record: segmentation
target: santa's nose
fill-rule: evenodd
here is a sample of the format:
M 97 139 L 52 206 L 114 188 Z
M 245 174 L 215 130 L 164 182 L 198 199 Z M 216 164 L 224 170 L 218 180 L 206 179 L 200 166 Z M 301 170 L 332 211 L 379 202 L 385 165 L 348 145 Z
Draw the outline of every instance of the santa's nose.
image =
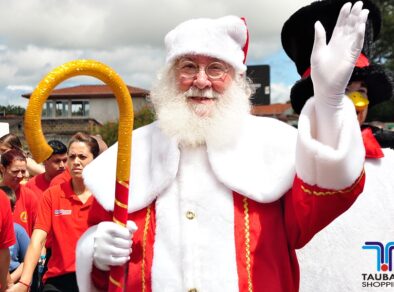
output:
M 200 89 L 210 88 L 212 84 L 209 78 L 204 70 L 200 70 L 196 76 L 194 81 L 193 84 L 196 87 Z

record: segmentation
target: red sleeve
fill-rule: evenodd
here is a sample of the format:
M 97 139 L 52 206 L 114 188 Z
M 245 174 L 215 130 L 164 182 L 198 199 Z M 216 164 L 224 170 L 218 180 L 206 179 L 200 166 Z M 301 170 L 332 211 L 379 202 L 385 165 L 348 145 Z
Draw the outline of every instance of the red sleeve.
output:
M 38 212 L 34 227 L 34 229 L 40 229 L 45 231 L 48 233 L 50 232 L 52 225 L 52 191 L 53 190 L 49 189 L 43 193 L 43 196 L 39 204 L 38 208 Z M 61 195 L 60 194 L 61 190 L 58 190 L 57 194 Z M 56 188 L 51 188 L 54 189 Z
M 0 195 L 0 248 L 7 248 L 11 246 L 16 243 L 14 231 L 12 214 L 9 200 L 3 192 L 1 190 Z
M 287 232 L 290 244 L 297 249 L 302 247 L 311 240 L 313 236 L 325 227 L 349 208 L 355 201 L 363 190 L 365 179 L 364 171 L 353 185 L 343 190 L 329 190 L 320 188 L 316 186 L 310 186 L 297 177 L 295 178 L 292 190 L 287 193 L 284 199 L 285 209 L 285 216 Z

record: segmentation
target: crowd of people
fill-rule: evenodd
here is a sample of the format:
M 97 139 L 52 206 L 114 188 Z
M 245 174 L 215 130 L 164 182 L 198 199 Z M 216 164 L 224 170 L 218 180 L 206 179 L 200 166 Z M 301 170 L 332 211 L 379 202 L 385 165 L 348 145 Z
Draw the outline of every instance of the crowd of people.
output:
M 68 146 L 58 140 L 49 140 L 48 144 L 52 150 L 51 155 L 41 164 L 37 164 L 23 149 L 19 138 L 12 134 L 7 134 L 0 138 L 0 149 L 1 153 L 0 170 L 2 177 L 0 184 L 1 210 L 2 219 L 0 224 L 7 223 L 7 229 L 1 228 L 1 247 L 8 256 L 8 260 L 2 257 L 2 263 L 10 262 L 1 267 L 7 266 L 7 272 L 2 270 L 1 291 L 78 291 L 75 274 L 75 247 L 78 239 L 87 228 L 87 217 L 92 201 L 91 193 L 86 187 L 83 181 L 82 174 L 83 168 L 107 148 L 105 142 L 98 136 L 76 133 L 69 141 Z M 37 269 L 40 264 L 42 269 Z
M 124 291 L 248 291 L 289 292 L 304 291 L 358 291 L 359 286 L 338 281 L 342 270 L 333 266 L 329 272 L 316 268 L 316 259 L 330 259 L 334 265 L 341 259 L 333 253 L 323 256 L 335 237 L 350 244 L 342 250 L 353 249 L 367 232 L 377 240 L 387 240 L 380 237 L 386 230 L 370 230 L 366 223 L 358 232 L 353 232 L 360 216 L 368 217 L 368 207 L 394 203 L 390 192 L 380 195 L 381 204 L 376 197 L 377 182 L 392 189 L 386 167 L 394 166 L 393 150 L 381 149 L 394 146 L 363 124 L 369 107 L 392 97 L 392 80 L 368 60 L 368 51 L 380 28 L 379 12 L 374 3 L 338 0 L 322 0 L 302 8 L 289 18 L 282 29 L 282 43 L 286 52 L 294 62 L 302 78 L 292 89 L 290 98 L 295 111 L 301 115 L 297 129 L 274 119 L 250 116 L 249 99 L 253 89 L 245 75 L 249 36 L 246 20 L 235 16 L 227 16 L 216 19 L 201 18 L 188 20 L 175 27 L 165 37 L 167 61 L 150 93 L 158 120 L 133 132 L 131 180 L 122 184 L 129 186 L 129 206 L 115 200 L 117 143 L 108 149 L 100 137 L 77 132 L 66 145 L 56 140 L 47 141 L 53 152 L 42 164 L 38 164 L 25 153 L 18 138 L 11 133 L 0 138 L 0 291 L 14 292 L 31 291 L 106 291 L 110 285 L 123 286 Z M 113 221 L 115 204 L 128 210 L 128 222 L 123 225 Z M 109 276 L 110 267 L 127 265 L 124 284 Z M 394 215 L 383 213 L 375 219 L 389 229 Z M 353 277 L 349 270 L 345 280 Z

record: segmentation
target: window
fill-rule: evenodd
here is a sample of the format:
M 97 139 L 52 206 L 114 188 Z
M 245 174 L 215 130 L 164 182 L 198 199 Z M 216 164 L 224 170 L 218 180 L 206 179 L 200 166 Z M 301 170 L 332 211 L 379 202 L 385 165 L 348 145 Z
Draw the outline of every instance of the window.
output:
M 52 117 L 52 116 L 54 105 L 53 101 L 48 101 L 44 104 L 43 108 L 42 115 L 42 117 Z
M 55 112 L 56 110 L 56 117 L 67 117 L 68 115 L 69 110 L 69 106 L 68 101 L 56 101 Z
M 72 101 L 71 106 L 71 113 L 73 117 L 88 117 L 89 115 L 90 106 L 88 101 Z
M 90 110 L 90 106 L 89 101 L 73 100 L 75 101 L 65 100 L 49 100 L 44 104 L 42 113 L 42 117 L 52 118 L 57 117 L 55 118 L 78 117 L 89 117 Z

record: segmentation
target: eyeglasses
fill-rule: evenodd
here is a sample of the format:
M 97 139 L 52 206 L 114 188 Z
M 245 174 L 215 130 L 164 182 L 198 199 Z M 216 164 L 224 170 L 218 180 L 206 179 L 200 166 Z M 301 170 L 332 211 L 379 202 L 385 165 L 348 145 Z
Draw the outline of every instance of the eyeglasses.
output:
M 194 62 L 189 60 L 181 60 L 178 64 L 177 68 L 179 73 L 180 73 L 181 77 L 189 79 L 193 79 L 197 76 L 200 71 L 200 70 L 204 70 L 206 74 L 210 79 L 215 80 L 223 78 L 227 73 L 229 69 L 227 65 L 221 62 L 216 61 L 211 63 L 204 67 L 203 68 Z

